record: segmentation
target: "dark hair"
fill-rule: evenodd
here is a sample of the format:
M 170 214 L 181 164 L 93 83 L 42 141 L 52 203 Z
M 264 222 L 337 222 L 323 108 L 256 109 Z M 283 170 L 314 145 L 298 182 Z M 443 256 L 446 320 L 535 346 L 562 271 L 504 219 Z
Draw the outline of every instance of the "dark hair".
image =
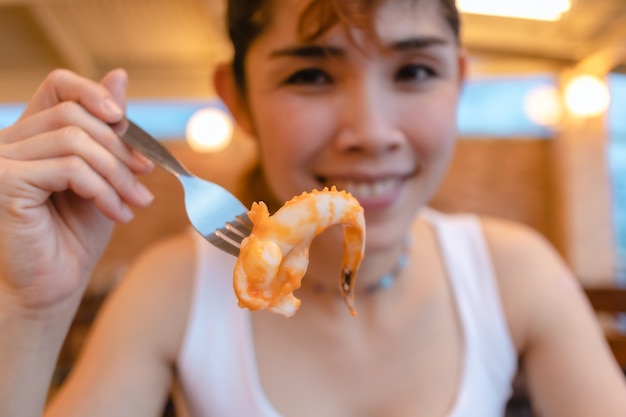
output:
M 277 7 L 276 0 L 228 0 L 227 24 L 230 38 L 234 48 L 233 69 L 236 80 L 240 88 L 245 91 L 245 82 L 244 63 L 247 52 L 251 44 L 270 24 L 273 10 Z M 350 26 L 371 29 L 370 17 L 381 2 L 394 0 L 312 0 L 300 17 L 299 28 L 300 35 L 306 40 L 312 40 L 322 35 L 338 23 Z M 444 17 L 452 30 L 458 44 L 460 36 L 460 19 L 455 0 L 434 0 L 439 1 Z

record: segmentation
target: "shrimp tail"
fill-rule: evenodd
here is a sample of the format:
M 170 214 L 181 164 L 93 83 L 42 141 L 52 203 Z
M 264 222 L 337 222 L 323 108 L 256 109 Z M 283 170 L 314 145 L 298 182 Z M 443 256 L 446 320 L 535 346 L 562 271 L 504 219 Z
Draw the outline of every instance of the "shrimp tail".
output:
M 364 243 L 364 229 L 353 223 L 344 223 L 344 252 L 339 291 L 341 296 L 348 307 L 352 316 L 356 316 L 356 311 L 354 306 L 355 294 L 354 285 L 357 272 L 360 264 L 362 260 Z

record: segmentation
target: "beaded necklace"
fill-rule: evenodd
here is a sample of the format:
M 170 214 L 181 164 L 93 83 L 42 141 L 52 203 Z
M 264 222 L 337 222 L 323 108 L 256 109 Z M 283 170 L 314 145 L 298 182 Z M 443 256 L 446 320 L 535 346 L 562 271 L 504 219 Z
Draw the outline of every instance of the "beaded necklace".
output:
M 401 273 L 408 264 L 410 255 L 411 241 L 411 237 L 407 234 L 404 239 L 404 245 L 402 254 L 400 255 L 392 269 L 381 277 L 378 281 L 371 283 L 358 291 L 367 295 L 371 295 L 383 290 L 390 288 L 396 281 L 401 274 Z M 321 283 L 313 283 L 312 288 L 315 292 L 320 294 L 329 292 L 329 289 Z

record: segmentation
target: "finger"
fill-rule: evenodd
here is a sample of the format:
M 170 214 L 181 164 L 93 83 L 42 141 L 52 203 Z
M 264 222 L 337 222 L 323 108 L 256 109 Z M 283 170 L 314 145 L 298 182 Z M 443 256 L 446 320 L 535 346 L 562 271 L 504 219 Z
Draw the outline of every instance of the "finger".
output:
M 126 72 L 122 69 L 115 69 L 106 74 L 101 81 L 101 83 L 110 93 L 112 97 L 120 107 L 120 108 L 125 109 L 126 107 L 126 93 L 128 81 L 128 77 Z
M 1 152 L 5 158 L 13 160 L 32 161 L 38 161 L 76 156 L 81 159 L 94 171 L 108 182 L 124 201 L 136 206 L 144 206 L 150 203 L 154 197 L 137 179 L 132 171 L 123 162 L 97 142 L 91 139 L 86 132 L 74 126 L 69 126 L 58 131 L 50 132 L 8 145 L 2 148 Z
M 66 133 L 60 138 L 72 139 L 71 133 L 76 132 L 80 138 L 86 137 L 79 130 L 86 132 L 89 140 L 97 142 L 127 164 L 134 172 L 139 174 L 149 172 L 154 164 L 139 156 L 123 144 L 117 135 L 109 125 L 91 115 L 80 105 L 74 102 L 68 101 L 59 104 L 49 109 L 42 111 L 22 120 L 6 129 L 0 138 L 0 142 L 15 144 L 28 138 L 46 134 L 52 131 L 62 131 Z M 24 150 L 24 146 L 13 146 L 5 149 L 0 149 L 0 155 L 4 155 L 13 159 L 34 159 L 16 151 Z M 56 140 L 52 140 L 55 136 L 49 136 L 53 142 L 46 144 L 45 149 L 49 151 L 52 146 L 56 146 Z M 47 157 L 43 154 L 37 154 L 41 158 Z M 58 156 L 56 153 L 51 156 Z
M 132 213 L 128 206 L 147 206 L 151 200 L 140 202 L 137 198 L 132 196 L 133 192 L 120 192 L 119 188 L 113 186 L 110 178 L 104 177 L 83 159 L 74 155 L 40 161 L 18 161 L 19 168 L 17 180 L 27 183 L 31 188 L 31 193 L 39 193 L 40 203 L 45 202 L 41 198 L 52 193 L 60 193 L 71 191 L 83 199 L 93 201 L 103 214 L 109 218 L 118 221 L 129 221 L 132 217 Z M 139 182 L 130 177 L 128 188 L 146 189 Z M 35 202 L 37 197 L 33 197 Z
M 116 103 L 125 110 L 126 102 L 126 97 L 127 75 L 125 71 L 121 69 L 117 69 L 111 71 L 102 78 L 101 83 L 111 94 Z M 127 130 L 127 123 L 123 119 L 120 123 L 116 123 L 112 125 L 113 130 L 119 135 L 121 135 Z
M 110 92 L 112 96 L 122 108 L 126 109 L 126 94 L 128 79 L 127 73 L 122 69 L 116 69 L 111 71 L 102 79 L 101 84 Z M 149 159 L 138 152 L 134 150 L 131 150 L 135 157 L 137 159 L 142 162 L 144 166 L 152 168 L 154 164 Z M 122 122 L 113 126 L 113 130 L 118 134 L 123 134 L 127 128 L 127 123 Z
M 3 204 L 11 208 L 14 214 L 21 212 L 25 213 L 30 209 L 39 207 L 45 204 L 53 193 L 59 193 L 71 191 L 83 199 L 93 201 L 94 205 L 107 217 L 113 220 L 125 222 L 132 218 L 132 212 L 111 185 L 99 175 L 87 164 L 82 159 L 75 156 L 71 156 L 41 161 L 21 161 L 17 162 L 13 161 L 9 164 L 10 169 L 3 170 L 2 177 L 4 191 L 0 197 L 3 200 L 11 199 L 11 204 Z
M 51 72 L 45 79 L 25 109 L 22 117 L 27 117 L 38 112 L 55 106 L 60 103 L 67 101 L 73 101 L 81 104 L 90 113 L 108 123 L 115 123 L 120 121 L 124 114 L 123 110 L 104 85 L 80 76 L 68 70 L 60 69 Z

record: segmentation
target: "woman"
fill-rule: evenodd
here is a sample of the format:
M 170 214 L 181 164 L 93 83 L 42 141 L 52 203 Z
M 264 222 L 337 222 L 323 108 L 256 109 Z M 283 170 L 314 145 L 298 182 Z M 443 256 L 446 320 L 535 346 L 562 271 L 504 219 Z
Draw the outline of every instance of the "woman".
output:
M 543 239 L 521 226 L 493 219 L 444 215 L 425 208 L 444 175 L 454 149 L 456 109 L 467 60 L 458 43 L 458 14 L 453 1 L 272 1 L 231 0 L 229 10 L 230 30 L 235 49 L 234 62 L 217 69 L 214 85 L 240 126 L 258 141 L 265 193 L 250 197 L 276 207 L 300 192 L 331 185 L 349 190 L 365 209 L 368 242 L 356 285 L 358 318 L 353 318 L 333 291 L 338 279 L 339 236 L 332 230 L 319 236 L 311 247 L 309 268 L 298 295 L 303 304 L 293 318 L 238 309 L 232 290 L 233 259 L 190 233 L 159 244 L 141 256 L 104 307 L 83 353 L 65 387 L 51 402 L 45 416 L 156 416 L 162 408 L 172 380 L 183 416 L 502 416 L 519 359 L 523 360 L 534 405 L 543 416 L 623 416 L 626 412 L 626 387 L 575 279 Z M 0 415 L 40 416 L 56 356 L 91 272 L 107 242 L 114 221 L 128 221 L 132 215 L 128 207 L 149 205 L 151 195 L 134 177 L 149 170 L 150 164 L 123 146 L 109 126 L 123 118 L 126 76 L 116 69 L 98 84 L 61 70 L 46 79 L 18 122 L 0 133 L 2 167 L 0 184 L 1 327 L 2 337 Z M 392 286 L 384 287 L 380 278 L 392 272 Z

